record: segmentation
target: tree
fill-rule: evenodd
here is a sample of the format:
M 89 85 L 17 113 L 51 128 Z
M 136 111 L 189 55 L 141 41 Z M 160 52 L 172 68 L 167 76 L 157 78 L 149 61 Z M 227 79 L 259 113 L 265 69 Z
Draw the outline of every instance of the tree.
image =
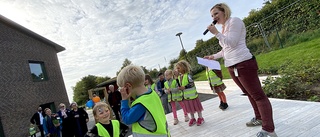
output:
M 107 76 L 105 77 L 97 77 L 95 81 L 97 84 L 98 82 L 98 84 L 108 80 L 112 78 L 109 77 Z
M 179 57 L 180 61 L 182 59 L 186 60 L 186 58 L 184 58 L 188 55 L 187 54 L 186 50 L 182 49 L 180 52 Z
M 175 58 L 170 60 L 170 64 L 168 68 L 170 69 L 174 69 L 174 65 L 180 60 L 176 58 Z
M 158 74 L 159 74 L 159 71 L 158 70 L 154 68 L 155 69 L 153 69 L 149 71 L 149 75 L 154 79 L 156 79 Z
M 132 62 L 128 59 L 126 58 L 123 63 L 122 66 L 119 71 L 116 72 L 116 75 L 118 75 L 123 68 L 127 66 L 132 65 Z
M 164 67 L 160 69 L 159 72 L 160 74 L 160 72 L 163 73 L 169 68 L 166 67 Z
M 147 74 L 149 73 L 149 72 L 145 66 L 141 66 L 141 67 L 146 75 Z
M 264 5 L 271 4 L 271 0 L 263 0 L 266 2 L 263 3 Z

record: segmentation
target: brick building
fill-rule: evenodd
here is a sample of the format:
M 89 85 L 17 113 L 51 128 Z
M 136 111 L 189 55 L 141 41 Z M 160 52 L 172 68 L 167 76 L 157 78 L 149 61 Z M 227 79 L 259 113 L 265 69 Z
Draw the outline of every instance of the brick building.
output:
M 59 103 L 64 103 L 69 106 L 69 102 L 62 75 L 57 55 L 56 54 L 66 49 L 65 48 L 31 31 L 0 15 L 0 137 L 24 137 L 28 135 L 28 130 L 30 123 L 30 119 L 39 106 L 51 108 L 54 113 Z

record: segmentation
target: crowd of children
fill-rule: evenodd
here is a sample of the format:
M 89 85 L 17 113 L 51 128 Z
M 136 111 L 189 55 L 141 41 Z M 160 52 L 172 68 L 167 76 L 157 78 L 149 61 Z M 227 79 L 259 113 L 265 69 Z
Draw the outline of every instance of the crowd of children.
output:
M 181 60 L 175 66 L 173 70 L 169 69 L 164 72 L 165 79 L 163 93 L 160 93 L 157 88 L 150 75 L 144 73 L 144 72 L 140 66 L 130 65 L 121 70 L 117 77 L 117 83 L 120 88 L 121 98 L 122 96 L 121 105 L 121 119 L 120 121 L 113 118 L 112 114 L 113 114 L 111 107 L 105 103 L 97 103 L 93 109 L 93 113 L 96 123 L 94 127 L 87 133 L 86 137 L 94 137 L 98 136 L 109 137 L 123 137 L 128 131 L 128 125 L 132 125 L 132 134 L 134 137 L 145 136 L 169 137 L 170 134 L 163 104 L 168 103 L 170 104 L 174 119 L 173 124 L 176 125 L 179 123 L 176 104 L 180 105 L 184 114 L 184 121 L 189 122 L 189 126 L 195 125 L 200 126 L 205 122 L 202 115 L 203 107 L 199 98 L 194 82 L 190 73 L 190 65 L 187 61 Z M 209 81 L 209 85 L 212 87 L 213 91 L 217 92 L 221 101 L 220 108 L 225 109 L 226 100 L 224 94 L 219 95 L 225 88 L 224 84 L 222 83 L 221 78 L 216 75 L 212 75 L 208 70 L 208 74 L 209 79 L 215 80 L 219 78 L 219 82 Z M 162 94 L 166 94 L 168 98 L 165 103 L 160 99 Z M 193 113 L 197 113 L 197 120 Z

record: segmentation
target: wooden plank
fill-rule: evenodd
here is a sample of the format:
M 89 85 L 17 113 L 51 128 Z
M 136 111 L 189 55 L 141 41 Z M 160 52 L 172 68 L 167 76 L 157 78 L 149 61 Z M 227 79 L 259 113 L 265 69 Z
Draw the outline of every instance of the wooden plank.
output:
M 301 137 L 316 137 L 320 136 L 320 125 L 318 122 L 318 125 L 313 127 L 314 128 L 311 128 L 307 131 L 306 131 L 299 135 Z M 319 119 L 316 120 L 319 121 Z
M 178 117 L 180 121 L 178 125 L 173 125 L 173 117 L 171 113 L 167 114 L 167 118 L 172 137 L 178 136 L 191 137 L 202 137 L 217 136 L 221 137 L 240 136 L 255 136 L 255 134 L 261 130 L 261 126 L 255 127 L 246 127 L 245 124 L 247 122 L 254 116 L 252 107 L 248 100 L 247 96 L 240 96 L 241 92 L 240 90 L 230 92 L 230 91 L 225 92 L 227 96 L 228 103 L 230 107 L 226 111 L 221 111 L 218 107 L 219 103 L 219 99 L 215 98 L 202 102 L 203 108 L 204 106 L 203 116 L 205 120 L 204 124 L 200 126 L 196 126 L 189 127 L 187 122 L 182 121 L 184 120 L 182 109 L 178 111 Z M 274 120 L 278 136 L 291 136 L 306 137 L 319 136 L 320 132 L 320 110 L 320 104 L 316 102 L 299 101 L 278 99 L 270 99 L 273 109 Z M 197 87 L 200 92 L 202 89 Z M 197 117 L 197 114 L 194 115 Z
M 177 110 L 177 115 L 180 121 L 177 125 L 173 125 L 173 114 L 171 113 L 166 115 L 169 127 L 172 137 L 250 137 L 254 136 L 261 130 L 261 126 L 255 127 L 246 127 L 245 123 L 249 121 L 254 115 L 252 107 L 247 97 L 245 96 L 241 96 L 242 93 L 238 87 L 230 80 L 224 80 L 227 87 L 225 93 L 228 101 L 229 107 L 227 110 L 223 111 L 218 108 L 220 101 L 217 97 L 201 102 L 204 108 L 203 115 L 205 122 L 203 125 L 199 126 L 195 125 L 191 127 L 188 126 L 188 122 L 184 122 L 183 110 Z M 320 103 L 318 102 L 299 101 L 293 100 L 277 99 L 269 98 L 273 108 L 273 113 L 276 133 L 277 133 L 279 137 L 287 137 L 291 136 L 298 137 L 316 137 L 320 136 Z M 213 94 L 206 82 L 196 82 L 197 89 L 199 93 Z M 93 119 L 92 112 L 88 111 L 91 120 Z M 196 113 L 195 115 L 196 119 L 198 116 Z

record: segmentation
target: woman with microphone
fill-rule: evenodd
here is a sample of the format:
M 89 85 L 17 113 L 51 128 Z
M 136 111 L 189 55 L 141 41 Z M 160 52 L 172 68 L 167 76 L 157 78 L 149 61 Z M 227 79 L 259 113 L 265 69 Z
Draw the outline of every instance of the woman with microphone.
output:
M 207 28 L 211 33 L 215 35 L 218 40 L 222 50 L 215 54 L 206 56 L 204 58 L 213 60 L 223 58 L 225 66 L 227 67 L 230 74 L 235 83 L 237 84 L 244 93 L 248 95 L 249 100 L 254 110 L 255 117 L 245 124 L 249 127 L 258 126 L 262 125 L 262 130 L 257 133 L 257 137 L 265 137 L 269 136 L 273 137 L 277 137 L 275 130 L 273 119 L 272 108 L 271 104 L 268 98 L 262 89 L 258 75 L 257 70 L 258 70 L 258 66 L 255 58 L 250 52 L 246 45 L 246 30 L 244 22 L 239 18 L 235 17 L 231 17 L 231 11 L 229 7 L 224 3 L 220 3 L 212 7 L 210 11 L 213 20 L 222 25 L 222 32 L 218 31 L 214 24 L 209 25 Z

